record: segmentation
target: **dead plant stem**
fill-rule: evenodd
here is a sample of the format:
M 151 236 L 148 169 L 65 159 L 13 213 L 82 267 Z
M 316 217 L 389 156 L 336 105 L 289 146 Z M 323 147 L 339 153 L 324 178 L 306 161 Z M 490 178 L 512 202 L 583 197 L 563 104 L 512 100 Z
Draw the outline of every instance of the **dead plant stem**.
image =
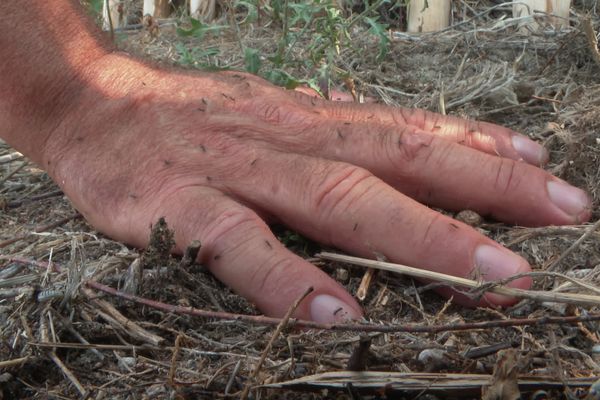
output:
M 525 326 L 542 326 L 552 324 L 576 324 L 582 322 L 600 321 L 600 313 L 592 313 L 582 316 L 549 317 L 531 318 L 509 319 L 468 323 L 429 325 L 408 324 L 398 325 L 386 325 L 370 323 L 351 323 L 327 324 L 304 320 L 289 319 L 290 324 L 307 329 L 315 329 L 335 331 L 370 332 L 376 332 L 391 333 L 395 332 L 418 333 L 434 333 L 456 331 L 481 330 L 506 327 Z M 276 325 L 281 323 L 281 319 L 259 315 L 249 315 L 210 311 L 167 304 L 133 295 L 112 288 L 94 281 L 86 281 L 87 286 L 95 289 L 136 303 L 171 313 L 206 318 L 238 321 L 260 325 Z
M 245 387 L 240 397 L 242 400 L 246 400 L 250 390 L 255 380 L 258 375 L 267 356 L 270 351 L 275 340 L 287 325 L 293 313 L 297 309 L 299 305 L 314 289 L 313 287 L 309 287 L 289 308 L 284 316 L 280 321 L 262 353 L 260 358 Z

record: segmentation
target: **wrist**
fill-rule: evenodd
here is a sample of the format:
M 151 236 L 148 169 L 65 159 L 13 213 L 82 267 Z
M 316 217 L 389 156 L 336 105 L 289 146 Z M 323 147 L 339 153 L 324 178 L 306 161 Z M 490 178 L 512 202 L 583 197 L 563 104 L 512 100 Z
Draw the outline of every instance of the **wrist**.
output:
M 70 84 L 63 92 L 65 96 L 63 111 L 59 117 L 48 131 L 42 146 L 38 147 L 30 156 L 52 175 L 54 170 L 55 160 L 62 157 L 72 149 L 75 142 L 82 142 L 93 136 L 110 134 L 116 119 L 123 121 L 123 117 L 135 103 L 141 88 L 152 85 L 158 78 L 159 71 L 130 57 L 126 54 L 121 52 L 109 52 L 98 58 L 81 70 L 76 81 Z
M 99 30 L 93 28 L 93 22 L 84 15 L 77 0 L 60 0 L 45 2 L 27 0 L 23 2 L 0 2 L 0 62 L 0 137 L 35 161 L 40 162 L 41 150 L 51 133 L 69 111 L 82 89 L 81 78 L 88 66 L 112 51 L 113 46 Z

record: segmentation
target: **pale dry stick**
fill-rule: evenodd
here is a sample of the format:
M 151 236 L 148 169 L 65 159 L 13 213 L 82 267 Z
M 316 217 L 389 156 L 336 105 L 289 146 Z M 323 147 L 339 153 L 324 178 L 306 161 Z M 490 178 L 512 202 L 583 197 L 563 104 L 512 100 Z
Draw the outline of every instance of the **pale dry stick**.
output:
M 580 294 L 546 292 L 511 288 L 504 286 L 494 285 L 492 281 L 483 283 L 468 279 L 402 265 L 349 256 L 326 252 L 316 254 L 318 257 L 333 261 L 344 262 L 349 264 L 380 269 L 403 274 L 418 278 L 432 280 L 442 282 L 449 285 L 454 285 L 468 288 L 476 290 L 484 290 L 488 292 L 499 294 L 510 297 L 525 298 L 542 302 L 557 302 L 570 304 L 587 305 L 600 305 L 600 296 Z
M 79 213 L 75 213 L 51 223 L 41 226 L 35 228 L 32 232 L 17 236 L 13 238 L 0 242 L 0 249 L 9 245 L 15 243 L 28 237 L 33 233 L 38 233 L 53 229 L 64 224 L 69 221 L 75 219 L 83 217 Z M 0 259 L 12 259 L 9 257 L 0 255 Z
M 88 394 L 87 390 L 83 386 L 76 377 L 67 367 L 62 361 L 55 353 L 54 351 L 50 351 L 50 357 L 54 363 L 58 366 L 68 379 L 76 388 L 79 393 L 80 393 L 82 398 L 87 398 Z
M 252 385 L 261 369 L 264 362 L 275 340 L 286 326 L 291 317 L 292 313 L 296 310 L 299 305 L 314 289 L 313 287 L 309 287 L 289 308 L 288 310 L 277 326 L 261 355 L 256 367 L 249 378 L 240 397 L 241 400 L 246 400 Z
M 184 337 L 182 334 L 179 334 L 175 341 L 174 348 L 171 359 L 171 363 L 168 376 L 168 381 L 171 386 L 175 386 L 175 375 L 177 368 L 177 362 L 178 362 L 181 343 Z
M 0 289 L 0 299 L 8 299 L 17 297 L 25 295 L 27 298 L 32 297 L 35 291 L 34 287 L 25 286 L 21 287 L 7 289 Z
M 48 258 L 48 265 L 46 269 L 45 273 L 42 279 L 41 286 L 44 287 L 46 286 L 49 278 L 50 273 L 53 271 L 52 265 L 53 265 L 52 259 L 53 257 L 53 248 L 50 248 L 50 250 Z
M 368 83 L 365 83 L 365 86 L 371 88 L 378 90 L 389 92 L 399 95 L 413 98 L 418 96 L 418 94 L 411 93 L 405 92 L 392 88 L 381 85 Z
M 26 357 L 2 361 L 0 361 L 0 370 L 7 368 L 15 367 L 19 367 L 23 364 L 27 362 L 29 360 L 30 356 L 26 356 Z
M 35 342 L 27 342 L 28 345 L 45 348 L 48 347 L 75 349 L 88 349 L 107 350 L 129 351 L 135 354 L 144 351 L 154 351 L 158 352 L 163 351 L 172 353 L 175 347 L 169 346 L 135 345 L 119 345 L 97 344 L 70 343 L 66 342 L 57 343 Z M 196 355 L 212 357 L 236 357 L 248 359 L 259 360 L 259 357 L 253 356 L 246 354 L 240 354 L 229 352 L 219 352 L 199 350 L 195 349 L 182 347 L 180 350 Z
M 55 317 L 57 317 L 61 323 L 64 329 L 67 329 L 81 344 L 85 345 L 90 346 L 90 343 L 74 328 L 70 320 L 55 312 Z M 104 360 L 104 356 L 101 352 L 94 348 L 90 347 L 90 351 L 96 355 L 100 360 Z
M 49 351 L 49 357 L 55 364 L 63 373 L 68 380 L 72 383 L 80 394 L 82 398 L 87 398 L 88 392 L 82 385 L 76 377 L 70 370 L 55 353 L 55 348 L 51 347 Z M 43 341 L 47 342 L 49 341 L 48 328 L 46 323 L 44 313 L 40 317 L 41 337 Z
M 567 345 L 563 343 L 558 344 L 559 349 L 563 351 L 563 352 L 567 352 L 577 354 L 587 366 L 591 370 L 593 370 L 595 374 L 600 374 L 600 365 L 595 361 L 593 357 L 588 354 L 580 349 Z
M 358 288 L 356 292 L 356 296 L 360 301 L 364 301 L 366 297 L 374 275 L 376 271 L 371 268 L 367 268 L 367 269 L 362 278 Z M 377 252 L 374 252 L 377 259 L 381 261 L 387 261 L 384 255 Z
M 590 313 L 584 316 L 549 317 L 533 318 L 507 319 L 495 321 L 485 321 L 470 323 L 453 323 L 441 325 L 402 324 L 388 325 L 361 323 L 348 323 L 332 324 L 322 323 L 306 320 L 293 320 L 295 326 L 310 329 L 316 329 L 334 331 L 370 332 L 393 333 L 401 332 L 410 333 L 432 333 L 489 329 L 522 326 L 535 326 L 553 324 L 559 324 L 563 325 L 584 322 L 600 321 L 600 313 Z M 281 323 L 281 319 L 262 315 L 251 315 L 202 310 L 191 307 L 185 307 L 168 304 L 136 296 L 130 294 L 93 281 L 86 281 L 87 285 L 101 291 L 145 306 L 180 315 L 190 315 L 194 317 L 237 321 L 260 325 L 277 325 Z M 218 352 L 210 355 L 227 355 L 222 352 Z M 229 355 L 236 356 L 235 352 Z
M 42 200 L 49 198 L 63 195 L 63 191 L 59 189 L 48 192 L 42 194 L 29 197 L 25 197 L 41 188 L 41 186 L 37 186 L 34 190 L 24 195 L 21 199 L 7 202 L 7 208 L 15 208 L 19 207 L 24 204 L 31 203 L 35 201 Z
M 127 318 L 116 309 L 113 305 L 106 301 L 98 298 L 89 289 L 81 288 L 82 291 L 91 302 L 103 311 L 109 317 L 109 322 L 115 321 L 122 328 L 132 337 L 136 339 L 156 346 L 161 344 L 164 342 L 164 338 L 147 331 L 134 322 Z
M 236 361 L 231 361 L 223 364 L 214 372 L 212 373 L 204 385 L 206 387 L 210 387 L 216 378 L 217 379 L 223 373 L 232 366 L 234 366 L 235 368 Z M 240 361 L 242 360 L 238 360 L 238 362 Z
M 239 371 L 241 364 L 242 360 L 238 360 L 229 378 L 224 391 L 225 396 L 228 396 L 232 386 Z
M 574 284 L 581 287 L 596 293 L 600 294 L 600 288 L 585 282 L 584 280 L 576 277 L 569 276 L 565 274 L 555 272 L 537 271 L 533 271 L 533 272 L 518 274 L 506 279 L 500 282 L 504 284 L 522 277 L 546 277 L 559 278 L 565 280 L 567 285 Z M 559 292 L 567 287 L 559 287 L 552 290 Z
M 302 388 L 302 390 L 321 391 L 327 390 L 334 391 L 345 390 L 351 383 L 354 388 L 363 390 L 367 393 L 374 394 L 378 392 L 383 388 L 388 389 L 392 396 L 403 393 L 405 398 L 409 394 L 409 398 L 417 398 L 415 391 L 425 390 L 433 396 L 456 398 L 481 398 L 482 387 L 490 385 L 493 376 L 486 374 L 416 373 L 369 371 L 363 371 L 359 373 L 352 371 L 331 371 L 302 377 L 288 381 L 263 385 L 262 387 L 292 390 Z M 517 378 L 520 387 L 533 391 L 538 389 L 551 390 L 564 390 L 564 384 L 551 377 L 541 376 L 525 376 Z M 568 387 L 574 387 L 589 388 L 598 377 L 572 378 L 567 381 Z M 508 396 L 499 398 L 512 398 Z
M 581 236 L 581 231 L 589 226 L 584 225 L 574 225 L 570 226 L 552 226 L 544 227 L 524 228 L 520 228 L 517 230 L 513 230 L 510 234 L 513 239 L 506 243 L 506 247 L 511 247 L 515 245 L 531 239 L 546 236 L 555 236 L 559 235 L 568 236 Z M 600 233 L 595 233 L 596 239 L 600 241 Z
M 596 63 L 600 66 L 600 51 L 598 47 L 598 42 L 595 30 L 594 29 L 590 17 L 586 16 L 581 19 L 581 21 L 590 49 L 593 58 Z
M 3 288 L 13 286 L 22 285 L 36 280 L 40 278 L 40 274 L 29 274 L 27 275 L 23 275 L 6 279 L 1 279 L 0 282 L 0 288 Z
M 553 262 L 546 270 L 547 271 L 552 272 L 556 270 L 562 261 L 580 246 L 582 242 L 594 233 L 600 226 L 600 218 L 592 225 L 587 229 L 585 233 L 578 238 L 571 246 L 560 255 L 558 259 Z
M 24 157 L 22 153 L 18 152 L 14 152 L 1 156 L 0 157 L 0 164 L 2 164 L 14 161 L 20 159 Z
M 53 319 L 51 310 L 50 307 L 47 311 L 47 316 L 50 329 L 51 336 L 52 338 L 52 342 L 57 342 L 57 337 L 55 328 L 54 319 Z
M 24 161 L 16 168 L 10 172 L 0 180 L 0 186 L 1 186 L 13 176 L 25 167 L 28 163 L 27 161 Z

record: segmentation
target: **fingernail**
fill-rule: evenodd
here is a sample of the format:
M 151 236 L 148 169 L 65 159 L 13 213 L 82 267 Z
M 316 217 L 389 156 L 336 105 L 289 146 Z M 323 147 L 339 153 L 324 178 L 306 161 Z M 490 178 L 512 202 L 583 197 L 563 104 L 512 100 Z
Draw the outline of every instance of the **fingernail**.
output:
M 534 141 L 522 136 L 514 135 L 512 138 L 512 144 L 514 148 L 524 160 L 528 163 L 535 165 L 543 165 L 547 163 L 549 158 L 548 151 L 542 146 Z
M 325 294 L 314 296 L 310 307 L 311 317 L 313 321 L 321 323 L 337 323 L 346 322 L 350 320 L 357 320 L 361 318 L 361 315 L 356 312 L 352 307 L 335 297 Z
M 491 281 L 502 280 L 510 277 L 516 275 L 530 271 L 530 267 L 526 260 L 508 250 L 489 245 L 479 245 L 475 251 L 475 264 L 476 270 L 484 281 Z M 484 298 L 489 305 L 509 305 L 514 303 L 517 299 L 497 294 L 487 292 Z M 509 282 L 506 286 L 527 289 L 531 286 L 531 278 L 527 277 L 523 277 Z
M 583 213 L 588 211 L 591 207 L 591 201 L 587 194 L 582 190 L 572 186 L 562 181 L 556 179 L 547 182 L 547 188 L 551 201 L 558 207 L 567 214 L 574 217 L 578 217 Z
M 476 270 L 485 281 L 492 281 L 504 279 L 529 270 L 529 265 L 524 259 L 508 250 L 489 245 L 479 245 L 475 251 L 475 262 Z

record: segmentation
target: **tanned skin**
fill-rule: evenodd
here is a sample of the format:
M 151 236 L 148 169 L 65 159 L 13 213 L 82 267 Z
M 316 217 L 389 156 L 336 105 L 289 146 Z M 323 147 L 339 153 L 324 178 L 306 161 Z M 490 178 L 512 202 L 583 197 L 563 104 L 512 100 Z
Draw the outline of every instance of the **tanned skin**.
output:
M 590 219 L 590 197 L 537 167 L 547 160 L 545 149 L 516 132 L 492 124 L 468 121 L 422 111 L 324 101 L 278 88 L 257 77 L 243 73 L 203 73 L 161 69 L 116 51 L 106 36 L 87 18 L 77 0 L 20 0 L 0 3 L 0 136 L 45 169 L 84 216 L 98 231 L 140 248 L 147 244 L 150 225 L 163 215 L 174 232 L 179 253 L 196 238 L 203 243 L 198 259 L 217 277 L 268 315 L 281 316 L 309 285 L 315 288 L 294 316 L 328 323 L 361 316 L 363 312 L 352 296 L 322 271 L 288 251 L 273 235 L 265 221 L 280 221 L 310 238 L 352 254 L 373 258 L 375 251 L 384 254 L 389 260 L 456 275 L 495 280 L 531 270 L 526 261 L 465 225 L 429 209 L 425 204 L 453 210 L 470 209 L 506 222 L 532 226 L 580 223 Z M 487 294 L 481 303 L 506 306 L 515 300 Z M 531 279 L 520 278 L 509 285 L 527 289 Z

